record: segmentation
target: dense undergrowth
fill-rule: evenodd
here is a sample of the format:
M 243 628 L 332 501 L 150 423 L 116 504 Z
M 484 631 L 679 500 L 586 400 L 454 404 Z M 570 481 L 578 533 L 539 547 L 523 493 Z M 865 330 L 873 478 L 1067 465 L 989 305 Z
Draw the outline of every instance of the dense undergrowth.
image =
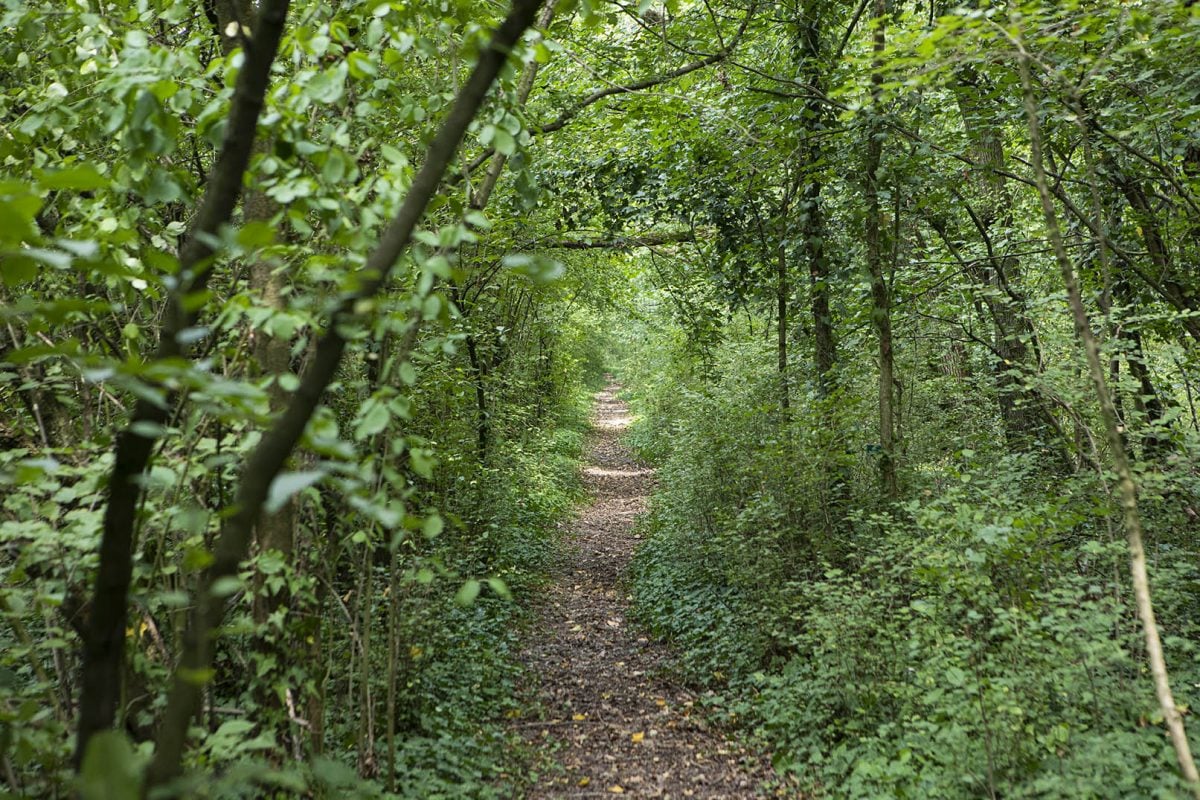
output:
M 1115 502 L 1094 470 L 1049 474 L 1035 457 L 1007 454 L 995 446 L 986 411 L 948 392 L 937 395 L 943 413 L 960 416 L 950 431 L 934 406 L 917 399 L 907 418 L 904 501 L 888 507 L 874 489 L 869 429 L 855 403 L 854 378 L 847 375 L 842 396 L 824 401 L 800 391 L 788 416 L 778 409 L 768 349 L 742 334 L 718 348 L 705 369 L 666 336 L 634 353 L 624 370 L 637 416 L 630 441 L 659 467 L 659 486 L 631 574 L 636 610 L 650 630 L 675 644 L 688 679 L 705 688 L 712 713 L 758 738 L 774 752 L 776 767 L 794 774 L 814 796 L 855 798 L 1178 797 L 1182 791 L 1157 710 L 1131 599 Z M 1200 679 L 1197 654 L 1200 577 L 1185 504 L 1196 493 L 1199 440 L 1181 436 L 1169 469 L 1143 473 L 1144 501 L 1150 513 L 1152 578 L 1180 703 L 1193 702 Z
M 576 392 L 545 430 L 535 431 L 523 442 L 501 445 L 492 467 L 453 477 L 474 485 L 451 511 L 462 524 L 440 535 L 437 550 L 428 557 L 432 567 L 450 577 L 421 586 L 428 573 L 413 572 L 415 580 L 403 589 L 398 618 L 403 621 L 394 634 L 408 652 L 396 704 L 404 710 L 396 755 L 396 795 L 408 798 L 511 797 L 521 778 L 526 756 L 506 725 L 506 714 L 518 708 L 517 688 L 521 675 L 516 652 L 530 599 L 543 579 L 559 522 L 579 500 L 578 460 L 587 423 L 588 393 Z M 386 693 L 386 661 L 379 658 L 375 691 Z M 344 739 L 353 741 L 357 719 L 346 718 Z M 357 793 L 373 794 L 356 781 L 349 782 Z M 385 746 L 378 757 L 386 759 Z
M 286 796 L 444 798 L 513 796 L 527 756 L 505 726 L 521 673 L 515 650 L 529 599 L 543 578 L 558 523 L 579 500 L 578 464 L 593 390 L 601 378 L 592 335 L 571 325 L 558 330 L 560 349 L 542 363 L 541 393 L 528 391 L 534 376 L 516 369 L 490 379 L 498 399 L 490 416 L 494 438 L 485 461 L 477 454 L 471 387 L 455 363 L 426 368 L 424 390 L 413 397 L 408 432 L 390 456 L 361 462 L 363 473 L 408 486 L 391 501 L 370 500 L 362 474 L 302 490 L 298 538 L 307 551 L 291 565 L 271 551 L 248 563 L 218 644 L 215 676 L 198 726 L 190 776 L 176 787 L 190 797 Z M 71 793 L 69 709 L 73 603 L 94 565 L 97 507 L 108 456 L 86 460 L 87 442 L 33 462 L 21 447 L 0 454 L 10 487 L 0 512 L 0 542 L 15 556 L 4 572 L 3 610 L 9 625 L 0 648 L 0 753 L 19 796 L 66 797 Z M 152 729 L 161 705 L 146 701 L 170 680 L 170 642 L 180 634 L 184 595 L 211 522 L 186 520 L 199 497 L 218 492 L 254 435 L 234 430 L 220 442 L 200 438 L 200 454 L 166 450 L 153 467 L 144 545 L 136 566 L 128 708 L 122 727 L 135 743 Z M 106 753 L 109 769 L 83 773 L 89 797 L 123 797 L 125 773 L 111 764 L 143 764 L 151 749 L 147 743 Z M 354 425 L 352 391 L 331 407 L 344 431 Z M 280 592 L 287 600 L 266 619 L 256 616 L 255 605 Z M 153 520 L 176 520 L 159 530 Z

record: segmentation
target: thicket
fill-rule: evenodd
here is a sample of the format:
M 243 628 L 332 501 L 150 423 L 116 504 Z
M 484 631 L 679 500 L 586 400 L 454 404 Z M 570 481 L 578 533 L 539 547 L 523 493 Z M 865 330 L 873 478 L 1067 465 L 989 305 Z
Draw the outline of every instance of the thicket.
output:
M 990 409 L 973 403 L 960 384 L 907 406 L 904 500 L 893 507 L 879 502 L 873 465 L 873 434 L 861 404 L 838 402 L 836 410 L 812 396 L 794 401 L 794 419 L 781 421 L 774 398 L 770 345 L 741 332 L 720 348 L 708 377 L 682 374 L 650 391 L 629 392 L 639 415 L 632 441 L 659 467 L 659 487 L 631 576 L 638 614 L 653 632 L 676 644 L 689 679 L 708 689 L 704 699 L 717 718 L 744 728 L 772 749 L 777 768 L 797 773 L 811 792 L 834 797 L 1177 797 L 1184 784 L 1171 775 L 1172 751 L 1162 733 L 1136 615 L 1131 608 L 1118 509 L 1102 478 L 1091 471 L 1048 476 L 1036 457 L 1009 454 L 996 444 Z M 1180 438 L 1181 458 L 1169 473 L 1155 471 L 1148 499 L 1155 594 L 1180 702 L 1189 706 L 1200 678 L 1196 656 L 1198 597 L 1194 538 L 1185 511 L 1164 496 L 1194 497 L 1199 440 L 1194 431 Z M 635 376 L 662 375 L 664 357 L 642 353 L 626 366 L 630 386 L 643 386 Z M 846 516 L 831 512 L 830 474 L 844 474 Z M 835 415 L 845 436 L 833 441 L 809 421 Z M 963 426 L 948 427 L 939 406 L 956 407 Z M 669 352 L 670 342 L 653 339 L 655 352 Z
M 817 797 L 1176 797 L 1188 794 L 1179 740 L 1164 736 L 1165 708 L 1191 709 L 1198 681 L 1196 505 L 1200 438 L 1195 412 L 1195 292 L 1197 153 L 1193 71 L 1180 68 L 1177 46 L 1196 41 L 1200 17 L 1184 4 L 968 4 L 927 9 L 864 2 L 862 35 L 827 4 L 812 1 L 790 8 L 791 49 L 773 53 L 796 66 L 755 72 L 747 92 L 717 103 L 744 116 L 707 119 L 726 138 L 692 138 L 690 181 L 719 189 L 693 213 L 716 229 L 695 251 L 662 253 L 646 273 L 640 318 L 657 322 L 628 330 L 621 371 L 638 417 L 631 440 L 659 470 L 659 486 L 631 578 L 638 614 L 651 631 L 672 641 L 715 714 L 756 737 Z M 1163 705 L 1130 577 L 1129 529 L 1140 521 L 1176 707 Z M 777 147 L 778 166 L 745 160 L 766 138 Z M 1122 477 L 1127 456 L 1138 501 L 1134 520 Z M 1098 397 L 1093 362 L 1114 402 L 1111 417 Z M 1100 340 L 1100 359 L 1087 359 L 1087 336 Z
M 527 758 L 504 716 L 518 705 L 517 637 L 562 520 L 578 500 L 577 462 L 604 350 L 600 268 L 585 279 L 530 251 L 520 216 L 538 197 L 517 151 L 529 81 L 548 52 L 529 27 L 539 4 L 495 8 L 274 2 L 7 5 L 0 20 L 2 58 L 9 67 L 0 100 L 2 335 L 0 339 L 0 615 L 0 779 L 9 797 L 137 798 L 153 788 L 158 796 L 501 797 L 517 792 Z M 445 171 L 462 136 L 487 165 L 463 191 Z

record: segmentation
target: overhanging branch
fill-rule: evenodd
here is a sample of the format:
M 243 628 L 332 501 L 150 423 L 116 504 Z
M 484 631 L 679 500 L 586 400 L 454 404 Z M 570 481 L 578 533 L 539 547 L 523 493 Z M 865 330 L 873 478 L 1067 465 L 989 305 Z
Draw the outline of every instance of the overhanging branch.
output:
M 623 94 L 634 94 L 664 84 L 691 73 L 728 59 L 743 37 L 756 9 L 756 5 L 752 4 L 738 30 L 726 47 L 714 54 L 706 56 L 674 70 L 627 84 L 617 84 L 595 91 L 579 100 L 549 123 L 531 125 L 528 132 L 534 136 L 557 131 L 563 128 L 587 108 L 608 97 Z M 469 174 L 478 169 L 495 154 L 494 148 L 488 148 L 472 159 L 464 173 Z M 453 186 L 462 180 L 464 174 L 460 173 L 448 178 L 447 183 Z
M 648 233 L 638 235 L 622 236 L 606 239 L 588 240 L 582 239 L 549 241 L 538 243 L 538 249 L 552 249 L 585 250 L 596 249 L 629 250 L 641 247 L 652 247 L 666 244 L 696 241 L 696 233 L 691 230 L 674 232 Z

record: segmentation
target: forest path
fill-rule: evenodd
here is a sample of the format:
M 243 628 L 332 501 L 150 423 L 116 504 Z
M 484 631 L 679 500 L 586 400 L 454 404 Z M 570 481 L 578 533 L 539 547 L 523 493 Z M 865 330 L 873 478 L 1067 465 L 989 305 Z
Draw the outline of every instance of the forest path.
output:
M 637 544 L 633 530 L 636 518 L 646 510 L 654 472 L 637 463 L 619 438 L 629 422 L 629 409 L 617 396 L 618 385 L 599 393 L 582 476 L 592 499 L 572 524 L 550 584 L 539 604 L 522 660 L 538 684 L 537 702 L 544 718 L 513 722 L 530 746 L 561 766 L 543 771 L 527 796 L 534 799 L 618 795 L 659 798 L 753 798 L 772 773 L 762 759 L 707 728 L 691 693 L 661 677 L 669 656 L 668 649 L 642 635 L 628 618 L 629 604 L 622 578 Z

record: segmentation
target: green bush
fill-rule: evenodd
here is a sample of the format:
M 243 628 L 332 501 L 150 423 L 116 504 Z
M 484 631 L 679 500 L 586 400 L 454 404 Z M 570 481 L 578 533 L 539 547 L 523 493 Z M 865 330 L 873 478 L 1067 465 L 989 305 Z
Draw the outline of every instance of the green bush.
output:
M 870 460 L 861 456 L 851 408 L 833 421 L 848 434 L 836 448 L 813 425 L 824 412 L 814 399 L 801 397 L 788 421 L 773 404 L 764 348 L 726 346 L 717 358 L 718 379 L 674 383 L 631 395 L 641 418 L 633 440 L 659 462 L 659 486 L 631 574 L 637 614 L 650 630 L 674 643 L 688 679 L 708 689 L 707 701 L 717 718 L 737 724 L 772 750 L 776 765 L 816 796 L 855 798 L 1074 798 L 1179 797 L 1181 789 L 1142 654 L 1141 632 L 1129 598 L 1125 545 L 1102 482 L 1091 472 L 1049 477 L 1033 457 L 963 449 L 913 468 L 914 499 L 888 509 L 874 496 Z M 1179 702 L 1189 703 L 1200 680 L 1196 650 L 1198 599 L 1194 548 L 1171 516 L 1178 505 L 1162 501 L 1153 555 L 1155 588 Z M 845 526 L 828 527 L 827 465 L 840 462 L 850 490 Z M 1194 478 L 1182 470 L 1161 480 L 1180 495 Z

